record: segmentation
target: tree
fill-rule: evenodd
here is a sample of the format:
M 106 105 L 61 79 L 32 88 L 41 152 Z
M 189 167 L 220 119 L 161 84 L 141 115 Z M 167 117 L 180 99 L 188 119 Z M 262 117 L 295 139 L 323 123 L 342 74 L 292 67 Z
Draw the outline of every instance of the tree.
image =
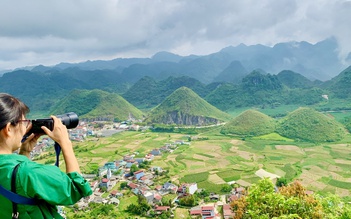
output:
M 318 195 L 315 197 L 318 199 L 322 206 L 323 210 L 325 213 L 325 218 L 331 218 L 346 219 L 351 218 L 351 205 L 344 202 L 340 199 L 340 197 L 334 194 L 327 194 L 326 196 L 322 196 Z
M 254 184 L 249 188 L 248 195 L 237 200 L 231 203 L 232 209 L 236 212 L 235 219 L 245 218 L 256 219 L 267 219 L 272 218 L 281 219 L 286 218 L 290 219 L 297 218 L 307 218 L 320 219 L 324 218 L 323 209 L 319 201 L 312 196 L 306 195 L 304 187 L 297 181 L 285 186 L 281 187 L 277 193 L 274 189 L 274 186 L 270 179 L 266 178 L 259 181 L 258 184 Z
M 138 171 L 138 167 L 134 164 L 132 164 L 130 168 L 130 172 L 132 176 L 134 173 L 134 172 Z
M 231 192 L 232 188 L 229 184 L 224 184 L 221 189 L 221 191 L 226 193 Z
M 210 194 L 207 190 L 203 189 L 198 193 L 197 192 L 198 197 L 203 198 L 208 197 Z
M 191 207 L 196 205 L 196 199 L 194 195 L 190 195 L 186 196 L 180 199 L 179 204 L 184 206 L 188 206 Z
M 131 204 L 127 207 L 126 211 L 136 215 L 140 215 L 145 216 L 149 209 L 151 208 L 149 204 L 148 204 L 146 199 L 140 195 L 138 195 L 138 204 Z
M 120 185 L 120 189 L 123 189 L 127 187 L 128 183 L 126 182 L 122 182 Z
M 281 177 L 277 179 L 276 184 L 277 187 L 287 186 L 287 179 L 285 177 Z

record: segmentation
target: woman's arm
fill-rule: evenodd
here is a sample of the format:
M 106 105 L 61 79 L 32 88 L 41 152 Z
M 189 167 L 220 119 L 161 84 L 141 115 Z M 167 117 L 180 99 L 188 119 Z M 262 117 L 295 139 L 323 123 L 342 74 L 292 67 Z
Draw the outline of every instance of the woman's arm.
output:
M 59 144 L 62 150 L 64 159 L 66 166 L 66 173 L 75 172 L 81 173 L 80 172 L 80 168 L 77 160 L 74 153 L 71 141 L 70 141 L 68 133 L 67 128 L 66 126 L 62 124 L 61 120 L 59 119 L 55 116 L 51 116 L 51 117 L 54 121 L 54 126 L 53 131 L 50 131 L 47 127 L 43 126 L 41 127 L 48 136 L 52 139 Z

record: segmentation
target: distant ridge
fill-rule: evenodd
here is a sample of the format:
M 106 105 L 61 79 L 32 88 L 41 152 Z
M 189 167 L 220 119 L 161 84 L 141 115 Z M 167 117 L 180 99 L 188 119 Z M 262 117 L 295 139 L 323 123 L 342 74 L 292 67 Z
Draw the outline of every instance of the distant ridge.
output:
M 78 114 L 80 118 L 84 119 L 95 120 L 95 119 L 102 120 L 109 120 L 122 121 L 130 119 L 142 119 L 142 112 L 124 99 L 124 98 L 119 95 L 114 93 L 110 93 L 103 91 L 95 89 L 96 90 L 74 90 L 68 94 L 65 98 L 58 103 L 57 104 L 53 113 L 54 114 L 59 114 L 65 112 L 74 112 Z
M 207 102 L 194 92 L 190 89 L 186 87 L 181 87 L 175 91 L 170 95 L 158 106 L 151 111 L 148 116 L 145 122 L 154 123 L 168 124 L 189 125 L 203 126 L 206 125 L 215 124 L 230 120 L 231 116 L 221 111 Z
M 198 56 L 194 55 L 188 56 L 181 56 L 167 52 L 158 52 L 151 58 L 118 58 L 111 60 L 95 60 L 78 63 L 62 63 L 54 66 L 53 68 L 61 70 L 72 67 L 77 67 L 83 70 L 112 70 L 120 73 L 124 80 L 134 83 L 144 76 L 156 77 L 161 77 L 165 78 L 172 75 L 187 75 L 207 84 L 213 82 L 215 78 L 219 75 L 234 62 L 238 62 L 249 72 L 258 69 L 262 69 L 267 72 L 273 74 L 277 74 L 284 70 L 290 70 L 301 74 L 312 81 L 316 80 L 325 81 L 330 79 L 345 68 L 350 65 L 350 59 L 342 60 L 339 59 L 337 41 L 333 36 L 317 43 L 313 44 L 304 41 L 298 42 L 284 42 L 276 44 L 272 47 L 261 45 L 249 45 L 241 44 L 237 46 L 229 46 L 223 49 L 218 52 L 203 56 Z
M 243 78 L 249 73 L 242 65 L 239 61 L 233 61 L 230 65 L 219 74 L 214 80 L 216 82 L 231 82 L 235 84 L 236 84 L 240 83 Z

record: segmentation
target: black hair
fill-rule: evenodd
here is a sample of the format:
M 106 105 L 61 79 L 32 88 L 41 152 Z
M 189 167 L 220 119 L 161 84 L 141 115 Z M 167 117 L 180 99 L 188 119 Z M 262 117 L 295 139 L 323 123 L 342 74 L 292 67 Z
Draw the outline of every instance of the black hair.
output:
M 20 119 L 28 113 L 29 113 L 29 109 L 27 105 L 26 105 L 21 101 L 17 98 L 10 95 L 11 94 L 4 93 L 0 93 L 0 130 L 4 128 L 9 122 L 13 125 L 16 125 Z

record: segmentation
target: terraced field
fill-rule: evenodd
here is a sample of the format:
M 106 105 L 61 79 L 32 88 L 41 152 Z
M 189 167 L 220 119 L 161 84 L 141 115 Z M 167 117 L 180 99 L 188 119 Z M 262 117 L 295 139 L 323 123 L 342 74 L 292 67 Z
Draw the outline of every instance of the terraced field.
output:
M 300 143 L 275 135 L 243 140 L 221 135 L 216 130 L 199 135 L 203 140 L 191 140 L 189 145 L 181 145 L 172 153 L 167 153 L 155 157 L 152 166 L 159 166 L 169 171 L 168 175 L 159 179 L 160 183 L 170 180 L 176 183 L 187 182 L 197 182 L 199 187 L 205 188 L 210 191 L 221 193 L 222 184 L 235 181 L 243 186 L 255 183 L 261 178 L 254 173 L 261 169 L 269 173 L 284 177 L 290 180 L 299 179 L 306 188 L 319 193 L 331 192 L 343 197 L 350 196 L 351 188 L 351 152 L 350 135 L 343 142 L 318 144 Z M 75 150 L 83 172 L 89 173 L 95 171 L 106 162 L 121 159 L 124 155 L 139 151 L 138 157 L 142 157 L 153 149 L 162 147 L 165 143 L 171 143 L 177 140 L 183 140 L 187 142 L 189 138 L 194 136 L 170 133 L 136 132 L 122 132 L 106 138 L 92 139 L 79 143 L 75 143 Z M 38 162 L 44 162 L 53 157 L 48 157 Z M 64 170 L 64 165 L 59 166 Z

